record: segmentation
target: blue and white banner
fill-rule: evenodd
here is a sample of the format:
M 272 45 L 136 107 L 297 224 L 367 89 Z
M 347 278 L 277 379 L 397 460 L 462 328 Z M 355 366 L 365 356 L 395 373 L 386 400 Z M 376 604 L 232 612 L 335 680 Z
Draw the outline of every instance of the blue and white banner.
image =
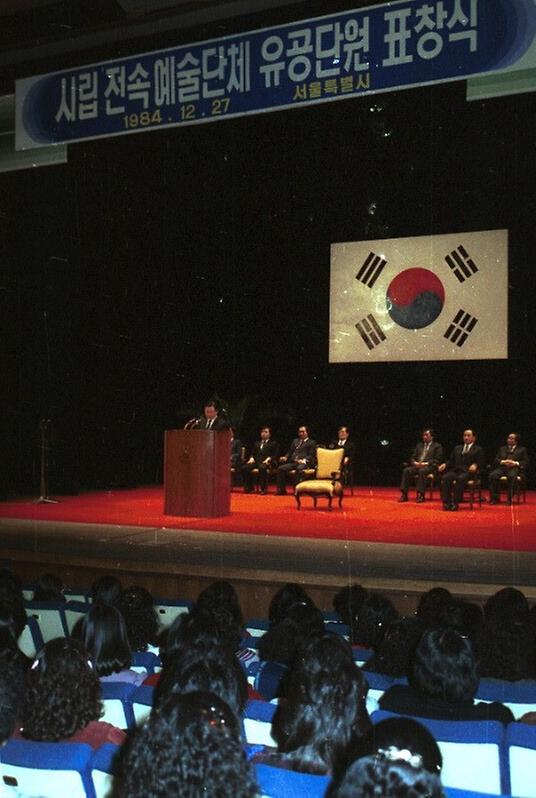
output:
M 444 81 L 458 80 L 492 71 L 527 68 L 535 65 L 534 42 L 536 27 L 536 0 L 398 0 L 398 1 L 217 39 L 24 79 L 16 81 L 16 148 L 22 149 L 180 125 L 202 123 L 249 114 L 289 108 Z
M 333 363 L 358 362 L 506 359 L 508 355 L 507 323 L 508 319 L 508 230 L 485 231 L 332 244 L 331 251 L 330 329 L 329 361 Z

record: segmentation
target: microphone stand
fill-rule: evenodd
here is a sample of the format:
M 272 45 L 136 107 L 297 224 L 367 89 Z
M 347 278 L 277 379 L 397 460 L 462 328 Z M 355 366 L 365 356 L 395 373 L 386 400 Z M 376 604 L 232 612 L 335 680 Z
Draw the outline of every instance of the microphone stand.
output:
M 41 419 L 39 426 L 41 433 L 41 445 L 40 449 L 41 453 L 40 478 L 40 497 L 33 502 L 35 503 L 60 503 L 56 500 L 52 499 L 48 496 L 48 431 L 51 423 L 51 419 Z

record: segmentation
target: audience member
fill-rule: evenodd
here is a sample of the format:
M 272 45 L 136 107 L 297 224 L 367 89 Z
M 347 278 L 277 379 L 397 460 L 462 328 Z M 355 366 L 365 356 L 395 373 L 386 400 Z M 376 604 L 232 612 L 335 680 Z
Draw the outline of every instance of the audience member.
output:
M 313 605 L 300 602 L 292 605 L 287 611 L 287 615 L 282 620 L 270 627 L 267 633 L 260 638 L 258 649 L 260 659 L 290 665 L 295 657 L 297 651 L 310 639 L 322 636 L 325 630 L 324 619 L 321 611 Z
M 421 758 L 422 767 L 432 774 L 439 775 L 443 766 L 442 757 L 440 749 L 432 734 L 422 724 L 411 718 L 405 717 L 391 717 L 374 724 L 368 734 L 359 740 L 353 753 L 356 759 L 376 754 L 380 750 L 386 750 L 392 747 L 400 751 L 405 750 Z
M 21 707 L 26 685 L 27 669 L 22 667 L 19 659 L 11 651 L 5 650 L 0 653 L 0 746 L 2 746 L 13 733 L 15 729 L 17 719 L 20 717 Z
M 453 630 L 433 630 L 424 634 L 415 652 L 413 667 L 409 677 L 410 685 L 393 685 L 380 697 L 379 704 L 381 709 L 406 715 L 447 720 L 496 720 L 506 724 L 514 719 L 510 709 L 499 703 L 474 703 L 479 680 L 479 675 L 471 643 Z
M 35 583 L 33 595 L 33 601 L 47 602 L 45 601 L 65 602 L 65 598 L 64 593 L 65 587 L 62 580 L 57 575 L 46 573 L 40 576 Z
M 345 587 L 338 591 L 333 600 L 333 608 L 339 615 L 341 619 L 349 628 L 351 632 L 356 625 L 360 609 L 368 595 L 368 591 L 359 584 L 352 584 Z M 355 641 L 351 639 L 352 644 Z
M 527 600 L 522 592 L 513 588 L 503 588 L 487 601 L 484 609 L 485 619 L 478 642 L 478 651 L 481 675 L 483 676 L 514 681 L 527 678 L 536 678 L 536 631 L 531 617 Z
M 230 612 L 238 625 L 242 627 L 243 621 L 243 617 L 237 594 L 233 586 L 227 580 L 217 580 L 200 592 L 196 604 L 196 609 L 211 612 L 215 609 L 223 606 Z
M 121 762 L 120 773 L 114 793 L 115 798 L 200 798 L 207 796 L 214 798 L 254 798 L 259 795 L 251 766 L 247 761 L 241 744 L 239 723 L 227 704 L 210 692 L 196 691 L 183 695 L 170 695 L 158 710 L 154 711 L 146 723 L 138 729 Z
M 264 753 L 253 760 L 285 768 L 319 774 L 330 774 L 345 762 L 349 751 L 358 739 L 370 730 L 371 725 L 366 706 L 367 683 L 362 673 L 354 663 L 350 645 L 339 635 L 326 634 L 319 638 L 310 640 L 304 647 L 291 670 L 285 702 L 280 703 L 274 716 L 272 734 L 277 743 L 277 753 Z
M 427 629 L 434 629 L 439 627 L 439 616 L 443 606 L 451 602 L 453 597 L 449 590 L 443 587 L 435 587 L 422 594 L 419 600 L 416 613 L 422 620 Z
M 126 682 L 138 685 L 142 684 L 146 675 L 130 669 L 132 662 L 132 654 L 127 635 L 125 622 L 120 612 L 114 607 L 104 604 L 94 604 L 82 619 L 77 635 L 88 652 L 95 672 L 102 682 Z
M 363 670 L 380 673 L 394 677 L 403 677 L 408 674 L 416 647 L 424 631 L 424 625 L 417 616 L 393 620 L 389 625 L 383 638 L 374 651 L 374 655 L 363 666 Z
M 475 646 L 480 633 L 483 621 L 483 613 L 481 608 L 477 604 L 460 599 L 453 598 L 441 606 L 438 612 L 437 619 L 437 628 L 449 628 L 455 630 L 461 635 L 470 639 L 471 643 Z
M 132 586 L 122 592 L 117 605 L 125 620 L 129 642 L 133 652 L 152 650 L 158 654 L 158 620 L 152 595 L 145 588 L 138 586 Z
M 326 794 L 326 798 L 443 798 L 444 795 L 439 777 L 430 773 L 422 766 L 420 756 L 404 749 L 400 750 L 394 746 L 375 754 L 355 761 L 339 780 L 332 782 Z
M 314 606 L 314 603 L 308 594 L 301 585 L 294 583 L 287 583 L 277 591 L 272 598 L 269 607 L 268 615 L 270 624 L 272 626 L 278 623 L 286 617 L 290 608 L 294 605 L 300 604 L 305 605 Z
M 113 606 L 117 606 L 122 592 L 122 586 L 120 581 L 114 575 L 103 575 L 94 581 L 91 588 L 91 599 L 93 604 L 107 604 Z
M 199 690 L 215 693 L 230 706 L 238 717 L 243 713 L 248 698 L 247 681 L 245 673 L 237 659 L 219 646 L 207 652 L 191 649 L 175 657 L 165 666 L 154 692 L 153 707 L 159 707 L 170 694 L 183 694 Z
M 28 683 L 21 714 L 22 728 L 15 735 L 38 741 L 84 742 L 95 748 L 107 742 L 122 744 L 126 738 L 124 732 L 108 723 L 99 721 L 102 711 L 99 679 L 90 666 L 87 652 L 79 641 L 66 638 L 58 638 L 48 642 L 39 654 L 28 675 Z
M 8 569 L 3 569 L 0 573 L 0 603 L 12 619 L 15 636 L 17 641 L 23 631 L 27 622 L 27 617 L 22 590 L 22 586 L 19 578 Z
M 399 616 L 392 602 L 386 597 L 380 594 L 372 594 L 367 597 L 362 604 L 357 618 L 354 625 L 353 632 L 354 638 L 357 644 L 366 647 L 376 649 L 380 644 L 388 627 L 393 621 L 398 619 Z

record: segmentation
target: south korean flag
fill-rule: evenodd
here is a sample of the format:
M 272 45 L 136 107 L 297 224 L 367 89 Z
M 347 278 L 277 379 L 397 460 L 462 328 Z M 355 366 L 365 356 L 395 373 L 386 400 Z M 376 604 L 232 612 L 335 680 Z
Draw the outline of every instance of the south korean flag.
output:
M 506 359 L 508 355 L 507 325 L 508 321 L 508 230 L 490 230 L 486 231 L 331 244 L 330 334 L 329 359 L 331 363 L 357 362 Z

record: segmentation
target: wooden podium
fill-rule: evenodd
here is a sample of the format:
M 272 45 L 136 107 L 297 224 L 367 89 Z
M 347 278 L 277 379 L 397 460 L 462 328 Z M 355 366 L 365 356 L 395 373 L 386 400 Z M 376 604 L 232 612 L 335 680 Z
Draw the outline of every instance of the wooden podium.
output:
M 230 514 L 230 431 L 192 430 L 175 429 L 166 431 L 164 445 L 164 513 L 168 515 L 207 517 L 221 516 Z

